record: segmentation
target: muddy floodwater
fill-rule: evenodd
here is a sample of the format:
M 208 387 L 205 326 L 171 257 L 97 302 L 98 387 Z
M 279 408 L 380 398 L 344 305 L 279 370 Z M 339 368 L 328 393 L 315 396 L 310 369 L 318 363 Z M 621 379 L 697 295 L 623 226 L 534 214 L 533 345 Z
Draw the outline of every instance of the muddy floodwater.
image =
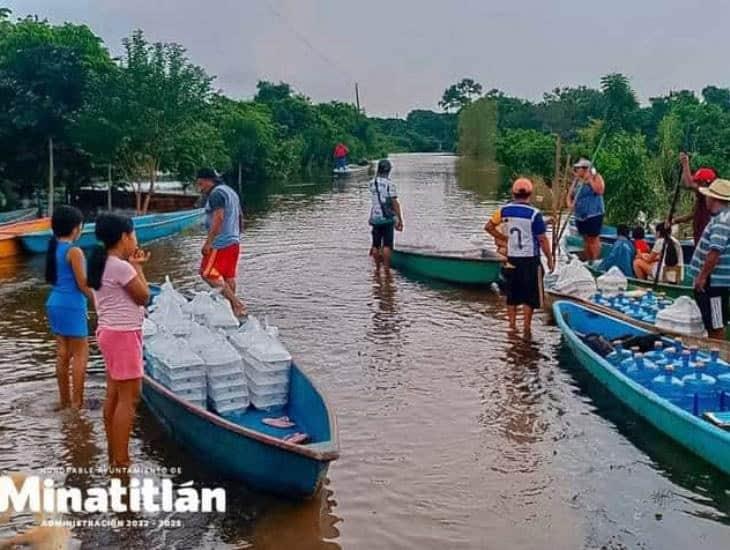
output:
M 620 405 L 580 368 L 561 341 L 560 333 L 538 314 L 530 342 L 507 334 L 505 308 L 494 291 L 460 289 L 395 273 L 375 273 L 368 258 L 368 194 L 366 182 L 271 185 L 267 192 L 246 189 L 247 220 L 239 282 L 253 314 L 267 314 L 293 355 L 328 395 L 339 420 L 342 457 L 330 467 L 328 483 L 312 502 L 293 503 L 253 492 L 239 484 L 222 481 L 195 456 L 171 442 L 143 405 L 131 440 L 134 463 L 151 469 L 182 468 L 173 481 L 225 486 L 229 500 L 227 513 L 166 517 L 183 523 L 174 529 L 157 522 L 123 529 L 74 528 L 70 543 L 90 548 L 280 548 L 288 550 L 323 548 L 647 549 L 730 548 L 730 479 L 656 432 Z M 89 407 L 80 413 L 58 412 L 54 368 L 54 344 L 47 331 L 43 310 L 47 290 L 42 283 L 42 257 L 0 262 L 0 470 L 32 472 L 47 467 L 96 468 L 107 463 L 100 404 L 104 390 L 103 364 L 93 344 L 87 387 Z M 495 173 L 457 165 L 455 157 L 435 155 L 393 156 L 395 180 L 406 215 L 406 231 L 396 237 L 402 242 L 451 246 L 457 242 L 476 243 L 485 220 L 506 191 Z M 201 287 L 196 274 L 204 234 L 199 229 L 151 245 L 150 281 L 169 275 L 182 289 Z M 108 482 L 104 473 L 67 474 L 66 484 L 85 487 Z M 0 539 L 33 522 L 27 513 L 0 524 Z

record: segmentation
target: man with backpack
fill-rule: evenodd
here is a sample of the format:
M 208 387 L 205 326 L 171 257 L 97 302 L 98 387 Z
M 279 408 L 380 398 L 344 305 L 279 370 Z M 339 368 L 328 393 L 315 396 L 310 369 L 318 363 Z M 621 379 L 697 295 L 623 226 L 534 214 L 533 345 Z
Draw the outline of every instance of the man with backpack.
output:
M 374 259 L 378 268 L 383 263 L 389 269 L 394 240 L 394 230 L 403 231 L 403 220 L 402 209 L 398 199 L 395 185 L 389 178 L 392 167 L 391 162 L 385 158 L 378 162 L 376 177 L 369 185 L 371 197 L 371 205 L 369 223 L 372 229 L 372 245 L 369 253 Z

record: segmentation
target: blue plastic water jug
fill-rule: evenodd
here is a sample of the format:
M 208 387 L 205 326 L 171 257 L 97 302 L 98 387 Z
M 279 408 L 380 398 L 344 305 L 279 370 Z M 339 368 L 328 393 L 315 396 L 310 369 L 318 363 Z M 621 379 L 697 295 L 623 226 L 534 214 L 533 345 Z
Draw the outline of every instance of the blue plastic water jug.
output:
M 688 402 L 683 383 L 678 377 L 674 376 L 675 369 L 671 364 L 665 368 L 663 373 L 653 378 L 650 383 L 649 388 L 659 396 L 670 401 L 679 406 L 686 406 Z
M 692 412 L 696 415 L 700 415 L 709 410 L 717 410 L 717 385 L 716 378 L 704 373 L 706 366 L 705 361 L 701 360 L 691 365 L 694 371 L 693 373 L 686 375 L 681 379 L 684 384 L 686 397 L 693 399 Z

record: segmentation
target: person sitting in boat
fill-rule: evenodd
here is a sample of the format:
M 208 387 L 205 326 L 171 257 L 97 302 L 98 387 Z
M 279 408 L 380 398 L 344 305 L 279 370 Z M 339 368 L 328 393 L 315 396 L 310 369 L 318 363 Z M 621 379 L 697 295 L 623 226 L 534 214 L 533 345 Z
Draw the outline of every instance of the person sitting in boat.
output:
M 546 225 L 541 212 L 530 204 L 533 188 L 532 182 L 526 178 L 519 178 L 513 183 L 512 190 L 513 201 L 497 209 L 485 226 L 485 231 L 493 237 L 498 246 L 506 246 L 508 262 L 503 269 L 509 326 L 512 331 L 516 329 L 517 306 L 522 305 L 524 314 L 524 335 L 530 335 L 533 310 L 541 307 L 542 295 L 541 285 L 542 281 L 540 251 L 546 256 L 549 270 L 554 271 L 554 262 L 549 241 L 546 235 Z M 499 230 L 502 224 L 504 232 Z
M 340 142 L 336 146 L 334 150 L 334 154 L 335 166 L 336 170 L 341 171 L 347 171 L 348 160 L 347 158 L 349 151 L 345 144 Z
M 693 239 L 696 247 L 697 246 L 705 228 L 711 219 L 711 215 L 707 208 L 705 196 L 699 191 L 709 186 L 717 177 L 717 173 L 713 168 L 707 167 L 701 167 L 693 174 L 690 167 L 689 156 L 685 153 L 680 153 L 680 162 L 682 169 L 682 182 L 688 188 L 693 190 L 695 194 L 695 205 L 692 212 L 684 216 L 675 217 L 672 223 L 679 224 L 687 223 L 691 221 L 693 225 Z
M 636 253 L 634 245 L 629 238 L 629 227 L 623 224 L 617 225 L 617 238 L 611 248 L 609 253 L 598 266 L 601 271 L 607 271 L 612 267 L 617 266 L 626 277 L 634 277 L 634 270 L 633 266 Z
M 642 226 L 638 225 L 632 231 L 632 240 L 637 254 L 645 254 L 650 252 L 651 248 L 648 243 L 645 239 L 645 231 Z
M 694 252 L 689 268 L 690 273 L 694 279 L 695 300 L 702 314 L 703 320 L 710 338 L 723 340 L 725 336 L 725 327 L 728 321 L 730 290 L 730 180 L 717 179 L 708 187 L 701 187 L 698 191 L 706 197 L 706 205 L 711 217 Z
M 595 171 L 591 162 L 586 159 L 580 159 L 573 167 L 575 176 L 566 200 L 568 208 L 573 209 L 576 222 L 576 227 L 584 242 L 584 255 L 587 260 L 595 260 L 600 258 L 601 252 L 600 236 L 605 210 L 604 201 L 605 183 L 603 177 Z
M 684 277 L 684 267 L 682 250 L 680 242 L 672 236 L 666 224 L 662 222 L 656 225 L 657 238 L 652 249 L 649 253 L 638 254 L 633 264 L 636 277 L 640 279 L 655 279 L 660 260 L 664 249 L 665 240 L 669 239 L 664 256 L 659 280 L 671 284 L 680 284 Z

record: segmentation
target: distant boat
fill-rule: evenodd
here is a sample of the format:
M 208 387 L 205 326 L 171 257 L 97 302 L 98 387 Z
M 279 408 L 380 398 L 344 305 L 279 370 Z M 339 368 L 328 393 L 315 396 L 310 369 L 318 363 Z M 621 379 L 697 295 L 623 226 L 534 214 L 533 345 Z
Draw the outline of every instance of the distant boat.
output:
M 447 251 L 422 247 L 413 247 L 398 245 L 393 251 L 391 264 L 400 270 L 413 273 L 425 277 L 463 285 L 490 285 L 498 280 L 505 258 L 495 252 L 484 250 L 456 251 Z
M 22 254 L 23 250 L 20 238 L 23 234 L 45 230 L 50 227 L 50 218 L 41 218 L 38 219 L 7 224 L 0 226 L 0 258 L 4 258 L 16 256 Z
M 4 212 L 0 212 L 0 231 L 4 231 L 4 225 L 32 219 L 36 217 L 38 210 L 37 208 L 25 208 L 27 209 L 22 209 Z
M 139 243 L 144 243 L 178 233 L 200 221 L 204 213 L 203 208 L 162 214 L 151 214 L 139 216 L 133 218 L 137 238 Z M 52 235 L 51 231 L 41 231 L 22 235 L 20 239 L 23 247 L 28 253 L 41 254 L 46 252 L 49 240 Z M 84 226 L 81 236 L 75 244 L 82 248 L 90 248 L 98 244 L 94 233 L 96 224 L 92 223 Z
M 601 257 L 607 255 L 617 238 L 617 231 L 615 226 L 607 225 L 603 224 L 600 236 L 601 246 Z M 576 249 L 582 249 L 583 245 L 582 237 L 577 233 L 577 229 L 573 220 L 571 219 L 569 228 L 570 232 L 567 238 L 567 243 L 569 247 Z M 689 264 L 692 258 L 695 246 L 693 240 L 689 239 L 680 240 L 685 264 Z M 650 246 L 653 246 L 655 239 L 655 235 L 647 234 L 645 239 Z
M 357 165 L 349 165 L 345 168 L 337 168 L 333 169 L 333 175 L 338 178 L 351 177 L 365 177 L 370 174 L 371 166 L 372 165 L 368 164 L 363 166 Z

